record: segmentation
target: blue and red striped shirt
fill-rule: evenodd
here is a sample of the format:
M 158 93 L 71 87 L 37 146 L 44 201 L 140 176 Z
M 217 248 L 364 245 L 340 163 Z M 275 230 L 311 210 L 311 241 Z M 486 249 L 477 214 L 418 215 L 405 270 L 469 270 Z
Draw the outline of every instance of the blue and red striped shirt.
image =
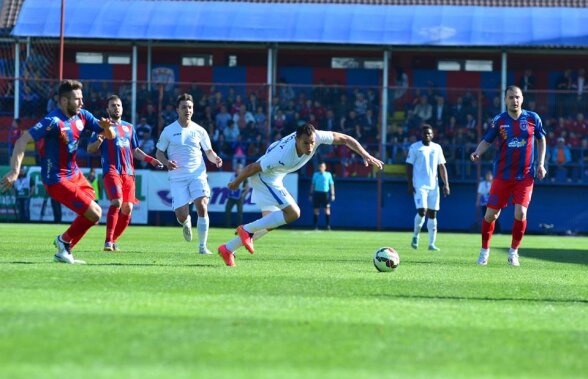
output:
M 535 174 L 534 159 L 535 161 L 535 138 L 540 139 L 545 138 L 546 133 L 543 127 L 540 117 L 534 112 L 528 111 L 523 109 L 521 114 L 516 121 L 506 111 L 495 117 L 490 127 L 484 136 L 484 140 L 489 143 L 493 143 L 498 138 L 497 142 L 498 150 L 494 162 L 494 177 L 505 180 L 522 180 L 526 178 L 534 178 Z
M 116 136 L 113 140 L 105 139 L 100 147 L 103 174 L 112 173 L 123 175 L 134 175 L 134 169 L 133 150 L 138 147 L 138 143 L 135 131 L 133 125 L 124 121 L 113 126 Z M 97 134 L 93 134 L 90 142 L 95 142 L 97 139 Z
M 87 128 L 92 131 L 97 133 L 103 130 L 98 123 L 98 120 L 89 112 L 83 109 L 76 115 L 70 118 L 63 113 L 59 108 L 50 113 L 43 119 L 28 130 L 33 139 L 37 142 L 43 140 L 44 143 L 39 146 L 39 153 L 41 160 L 41 177 L 44 184 L 49 185 L 57 183 L 64 179 L 69 179 L 80 171 L 76 161 L 77 152 L 79 140 L 83 130 Z

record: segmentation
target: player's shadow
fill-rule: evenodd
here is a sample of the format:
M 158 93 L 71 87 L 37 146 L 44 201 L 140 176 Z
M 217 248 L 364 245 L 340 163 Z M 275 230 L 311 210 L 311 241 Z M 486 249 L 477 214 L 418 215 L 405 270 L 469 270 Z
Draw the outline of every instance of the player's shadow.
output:
M 114 262 L 110 263 L 89 263 L 82 265 L 75 265 L 78 266 L 122 266 L 155 267 L 216 267 L 214 266 L 224 267 L 224 266 L 213 264 L 175 264 L 153 263 L 136 263 L 128 262 L 130 263 L 120 262 Z M 7 261 L 5 262 L 0 262 L 0 264 L 4 264 L 9 265 L 13 264 L 30 265 L 65 265 L 61 263 L 57 263 L 49 261 L 45 262 L 19 261 Z
M 540 260 L 544 260 L 561 263 L 568 263 L 588 265 L 588 250 L 574 249 L 549 249 L 527 248 L 522 248 L 519 253 L 523 258 L 531 258 Z

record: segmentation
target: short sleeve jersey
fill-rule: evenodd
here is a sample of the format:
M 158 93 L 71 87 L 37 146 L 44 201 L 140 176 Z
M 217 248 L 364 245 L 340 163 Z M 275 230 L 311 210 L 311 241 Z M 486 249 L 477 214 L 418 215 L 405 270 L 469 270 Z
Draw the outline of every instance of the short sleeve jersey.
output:
M 135 130 L 132 124 L 124 121 L 114 126 L 116 136 L 113 140 L 105 139 L 100 147 L 102 167 L 104 174 L 134 175 L 134 163 L 132 153 L 134 149 L 138 147 L 138 143 Z M 91 138 L 91 142 L 95 142 L 98 134 L 94 133 Z
M 315 137 L 316 142 L 313 150 L 311 154 L 298 156 L 296 149 L 296 133 L 293 133 L 271 144 L 264 155 L 257 161 L 260 163 L 262 171 L 260 174 L 261 179 L 266 183 L 281 186 L 283 179 L 288 173 L 295 172 L 307 163 L 314 155 L 321 144 L 333 144 L 334 136 L 332 132 L 316 130 Z
M 210 139 L 206 130 L 197 124 L 191 121 L 187 127 L 182 127 L 177 120 L 175 122 L 165 127 L 157 144 L 157 149 L 167 153 L 168 160 L 176 161 L 178 168 L 169 172 L 169 177 L 171 181 L 182 180 L 186 178 L 197 177 L 206 177 L 206 167 L 203 161 L 201 148 L 205 151 L 212 150 Z
M 83 109 L 76 115 L 70 118 L 63 113 L 59 108 L 50 113 L 43 119 L 28 130 L 35 142 L 45 139 L 39 151 L 41 162 L 41 179 L 44 184 L 49 185 L 57 183 L 65 179 L 68 179 L 80 172 L 79 168 L 76 162 L 77 151 L 80 137 L 85 128 L 93 132 L 97 133 L 102 131 L 97 119 L 89 112 Z
M 434 190 L 438 188 L 438 166 L 441 164 L 445 164 L 446 162 L 441 146 L 431 141 L 428 146 L 423 144 L 422 141 L 414 142 L 410 147 L 406 162 L 407 163 L 413 165 L 413 186 L 418 189 Z
M 495 117 L 490 127 L 484 136 L 484 140 L 490 144 L 497 140 L 498 150 L 494 162 L 494 177 L 505 180 L 522 180 L 526 178 L 533 178 L 535 174 L 534 162 L 535 138 L 540 139 L 545 138 L 546 133 L 543 127 L 540 117 L 534 112 L 524 110 L 516 121 L 506 111 Z
M 315 192 L 329 192 L 330 186 L 334 183 L 331 172 L 326 171 L 322 173 L 320 172 L 314 172 L 312 179 L 312 186 Z

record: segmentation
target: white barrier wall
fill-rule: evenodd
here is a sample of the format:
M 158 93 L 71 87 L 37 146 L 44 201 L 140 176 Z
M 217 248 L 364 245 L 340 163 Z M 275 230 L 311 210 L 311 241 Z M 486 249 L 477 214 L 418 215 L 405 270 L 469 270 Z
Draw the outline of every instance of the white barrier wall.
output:
M 148 224 L 148 211 L 172 211 L 168 176 L 167 172 L 144 170 L 136 170 L 136 196 L 140 203 L 134 206 L 131 223 L 136 224 Z M 41 172 L 40 167 L 28 167 L 27 176 L 33 181 L 35 189 L 30 202 L 30 213 L 31 221 L 41 221 L 52 222 L 54 219 L 50 200 L 47 196 L 40 178 Z M 226 185 L 233 177 L 233 172 L 213 172 L 208 174 L 208 179 L 211 191 L 211 197 L 209 203 L 209 212 L 224 212 L 229 191 Z M 110 203 L 103 189 L 102 170 L 96 169 L 99 182 L 100 191 L 98 203 L 102 206 L 103 213 L 101 223 L 105 223 L 107 213 Z M 285 186 L 294 198 L 298 199 L 298 174 L 289 174 L 284 181 Z M 251 202 L 251 188 L 245 198 L 244 212 L 260 212 L 256 205 Z M 72 221 L 77 215 L 62 205 L 62 221 L 67 222 Z M 86 174 L 90 169 L 81 169 Z

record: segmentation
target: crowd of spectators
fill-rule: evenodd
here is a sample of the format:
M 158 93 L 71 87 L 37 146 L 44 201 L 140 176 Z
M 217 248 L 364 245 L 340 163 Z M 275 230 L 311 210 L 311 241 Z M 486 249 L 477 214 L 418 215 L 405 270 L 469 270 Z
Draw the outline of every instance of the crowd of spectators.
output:
M 175 97 L 184 92 L 190 93 L 196 101 L 193 120 L 208 130 L 215 151 L 230 165 L 226 169 L 254 161 L 265 152 L 268 144 L 295 130 L 300 123 L 311 122 L 321 129 L 341 132 L 354 136 L 374 155 L 378 155 L 381 140 L 380 95 L 378 88 L 350 88 L 322 81 L 317 86 L 307 87 L 294 86 L 281 79 L 276 87 L 271 104 L 267 104 L 267 93 L 264 87 L 256 88 L 189 85 L 165 88 L 140 84 L 137 94 L 137 119 L 136 130 L 141 149 L 149 154 L 153 154 L 158 136 L 164 127 L 176 120 Z M 426 88 L 409 89 L 406 75 L 400 71 L 394 87 L 389 94 L 388 123 L 386 134 L 386 163 L 403 164 L 410 145 L 418 139 L 421 124 L 428 123 L 434 127 L 436 141 L 443 146 L 448 163 L 449 174 L 460 179 L 475 179 L 476 172 L 467 159 L 495 115 L 501 112 L 501 94 L 497 91 L 453 91 L 438 88 L 432 83 Z M 518 83 L 525 95 L 525 109 L 538 112 L 543 119 L 548 135 L 547 159 L 550 165 L 550 180 L 565 181 L 588 180 L 588 173 L 579 172 L 588 166 L 588 123 L 583 115 L 587 104 L 585 91 L 588 87 L 584 79 L 584 69 L 574 74 L 567 69 L 557 81 L 556 89 L 569 92 L 549 95 L 538 92 L 532 70 L 526 70 Z M 118 93 L 125 105 L 123 119 L 131 121 L 131 85 L 119 85 L 114 89 L 112 83 L 85 83 L 85 107 L 100 117 L 106 114 L 105 100 L 113 91 Z M 371 175 L 362 169 L 357 158 L 347 147 L 322 147 L 315 161 L 334 162 L 338 176 Z M 33 85 L 24 85 L 23 94 L 23 117 L 39 118 L 56 107 L 56 96 L 50 93 L 41 98 L 45 92 L 36 91 Z M 487 161 L 494 155 L 491 150 L 486 156 Z

